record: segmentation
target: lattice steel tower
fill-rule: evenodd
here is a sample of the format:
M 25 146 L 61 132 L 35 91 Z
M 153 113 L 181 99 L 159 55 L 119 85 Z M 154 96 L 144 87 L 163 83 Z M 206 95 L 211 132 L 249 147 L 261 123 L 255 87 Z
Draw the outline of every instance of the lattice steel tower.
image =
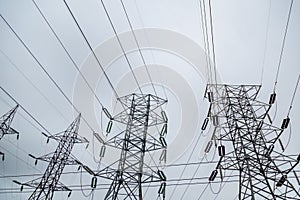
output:
M 165 112 L 160 108 L 166 101 L 156 96 L 148 94 L 132 94 L 120 98 L 119 100 L 125 109 L 114 117 L 112 117 L 105 111 L 111 120 L 109 123 L 106 131 L 109 133 L 111 131 L 112 121 L 115 121 L 125 125 L 126 129 L 120 133 L 110 138 L 105 144 L 106 145 L 121 149 L 120 159 L 103 169 L 95 175 L 112 180 L 110 187 L 104 199 L 108 200 L 109 199 L 136 199 L 143 200 L 142 186 L 144 183 L 157 182 L 162 182 L 158 193 L 164 197 L 165 195 L 166 178 L 164 174 L 161 170 L 154 169 L 145 163 L 145 158 L 151 156 L 150 154 L 154 151 L 161 149 L 163 150 L 163 157 L 165 156 L 166 152 L 165 152 L 167 145 L 164 137 L 167 131 L 167 118 Z M 160 126 L 162 126 L 161 132 L 156 134 L 150 133 L 150 128 Z M 101 156 L 104 156 L 103 149 L 106 146 L 102 146 L 102 151 Z
M 299 162 L 300 156 L 287 156 L 275 150 L 278 146 L 283 152 L 284 148 L 280 137 L 289 124 L 289 118 L 284 119 L 281 128 L 273 127 L 270 117 L 268 113 L 275 100 L 275 94 L 271 95 L 269 104 L 261 102 L 256 99 L 261 86 L 259 85 L 207 85 L 206 94 L 210 103 L 210 106 L 207 119 L 210 118 L 214 126 L 214 130 L 211 142 L 215 140 L 216 144 L 219 143 L 218 149 L 220 158 L 216 168 L 212 173 L 209 179 L 211 182 L 216 178 L 217 174 L 223 170 L 235 170 L 239 172 L 239 199 L 300 199 L 299 191 L 293 185 L 296 179 L 300 185 L 299 179 L 296 173 L 293 169 Z M 226 153 L 224 146 L 229 143 L 232 145 L 226 145 Z M 295 174 L 288 174 L 293 171 Z
M 18 107 L 18 105 L 16 106 L 5 114 L 0 118 L 0 141 L 4 136 L 5 135 L 9 135 L 13 134 L 17 135 L 17 140 L 19 137 L 19 132 L 12 128 L 11 125 L 13 119 L 15 115 L 16 111 Z M 4 160 L 4 153 L 2 152 L 0 152 L 1 157 L 2 155 L 2 160 Z
M 0 118 L 0 141 L 4 135 L 9 134 L 16 134 L 18 138 L 19 135 L 19 132 L 12 128 L 11 125 L 13 119 L 15 114 L 18 107 L 18 105 L 16 106 L 5 114 Z
M 44 174 L 41 178 L 35 179 L 26 183 L 21 183 L 15 180 L 14 182 L 21 185 L 21 191 L 23 188 L 23 186 L 34 187 L 35 189 L 34 191 L 28 199 L 33 200 L 41 199 L 50 200 L 52 199 L 55 191 L 72 191 L 68 187 L 59 182 L 62 173 L 65 166 L 66 165 L 79 164 L 74 158 L 70 156 L 72 149 L 75 143 L 82 143 L 88 141 L 84 138 L 80 138 L 78 134 L 78 130 L 80 121 L 80 114 L 66 130 L 60 133 L 51 136 L 47 136 L 48 138 L 47 143 L 51 139 L 58 140 L 59 144 L 54 153 L 52 153 L 39 157 L 35 157 L 30 154 L 30 156 L 36 159 L 36 165 L 38 160 L 41 160 L 49 162 L 49 164 Z

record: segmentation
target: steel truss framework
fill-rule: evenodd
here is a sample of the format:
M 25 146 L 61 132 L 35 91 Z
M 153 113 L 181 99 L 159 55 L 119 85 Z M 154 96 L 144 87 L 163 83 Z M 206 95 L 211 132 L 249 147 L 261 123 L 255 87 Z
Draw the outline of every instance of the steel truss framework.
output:
M 208 116 L 212 121 L 214 126 L 214 130 L 212 138 L 221 143 L 218 148 L 220 159 L 216 168 L 210 177 L 210 181 L 213 181 L 219 171 L 226 170 L 235 170 L 239 171 L 239 199 L 298 199 L 300 198 L 299 189 L 296 189 L 292 180 L 298 179 L 297 175 L 293 169 L 299 162 L 300 156 L 287 156 L 275 150 L 274 146 L 284 148 L 280 137 L 284 130 L 288 126 L 289 118 L 285 119 L 281 128 L 273 126 L 268 113 L 271 107 L 272 101 L 268 104 L 255 100 L 258 95 L 261 85 L 223 85 L 207 85 L 206 94 L 210 103 Z M 295 177 L 287 176 L 292 170 Z M 225 153 L 225 146 L 229 151 Z M 225 144 L 231 143 L 231 145 L 225 145 Z
M 59 182 L 62 173 L 65 166 L 66 165 L 78 164 L 78 161 L 70 156 L 72 149 L 75 143 L 80 143 L 87 142 L 86 138 L 82 138 L 78 135 L 78 131 L 80 120 L 80 114 L 71 124 L 65 131 L 56 134 L 51 136 L 46 136 L 50 139 L 58 140 L 59 144 L 54 153 L 52 153 L 39 157 L 35 157 L 30 154 L 30 156 L 37 160 L 47 161 L 49 164 L 43 176 L 41 177 L 25 183 L 20 183 L 17 181 L 13 181 L 16 183 L 21 185 L 21 191 L 24 185 L 25 186 L 36 188 L 34 191 L 28 199 L 31 200 L 43 199 L 50 200 L 52 199 L 55 191 L 72 191 L 68 187 Z
M 0 140 L 2 139 L 4 135 L 12 134 L 16 134 L 18 138 L 19 132 L 12 128 L 11 125 L 13 119 L 17 110 L 18 106 L 18 105 L 16 106 L 5 114 L 0 118 Z
M 166 178 L 162 171 L 153 169 L 144 162 L 144 157 L 154 151 L 166 148 L 165 138 L 164 140 L 165 132 L 161 132 L 159 139 L 152 134 L 149 133 L 149 128 L 160 125 L 166 126 L 167 121 L 166 116 L 158 114 L 158 112 L 166 101 L 153 95 L 147 94 L 133 94 L 122 97 L 119 99 L 125 110 L 116 115 L 113 119 L 115 121 L 125 125 L 126 129 L 120 133 L 110 138 L 106 143 L 106 145 L 120 149 L 121 151 L 120 159 L 103 169 L 95 175 L 112 180 L 110 187 L 104 199 L 136 199 L 143 200 L 142 187 L 143 183 L 158 182 L 163 182 L 162 185 L 165 186 Z M 164 187 L 160 192 L 165 197 Z
M 5 135 L 10 135 L 14 134 L 17 135 L 17 140 L 19 137 L 19 132 L 12 128 L 11 125 L 13 119 L 17 110 L 18 106 L 18 105 L 16 106 L 5 114 L 0 118 L 0 141 L 4 136 Z M 4 160 L 4 155 L 6 155 L 2 152 L 0 152 L 0 156 L 2 156 L 2 160 Z

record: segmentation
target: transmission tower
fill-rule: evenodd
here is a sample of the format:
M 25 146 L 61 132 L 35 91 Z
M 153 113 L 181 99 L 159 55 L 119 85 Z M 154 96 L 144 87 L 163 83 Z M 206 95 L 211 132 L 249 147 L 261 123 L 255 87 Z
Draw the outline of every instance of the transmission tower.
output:
M 19 132 L 12 128 L 11 125 L 13 119 L 15 115 L 16 111 L 18 107 L 18 105 L 16 106 L 1 117 L 0 120 L 1 125 L 0 126 L 0 140 L 5 136 L 3 135 L 7 135 L 16 134 L 17 136 L 17 140 L 19 137 Z M 2 155 L 2 160 L 4 160 L 4 153 L 2 152 L 0 152 L 1 157 Z
M 107 140 L 101 149 L 100 156 L 104 156 L 105 145 L 110 146 L 121 150 L 120 159 L 103 169 L 95 175 L 112 181 L 104 200 L 129 199 L 143 200 L 142 185 L 146 183 L 157 182 L 161 182 L 161 186 L 158 192 L 161 195 L 165 198 L 166 176 L 161 170 L 149 166 L 145 161 L 146 158 L 152 158 L 151 153 L 160 149 L 162 149 L 160 160 L 164 160 L 166 155 L 166 150 L 167 144 L 165 140 L 165 136 L 167 132 L 167 117 L 161 106 L 167 101 L 150 94 L 132 94 L 119 98 L 124 110 L 114 117 L 110 116 L 106 109 L 104 111 L 110 119 L 106 132 L 110 133 L 113 120 L 126 126 L 125 130 Z M 156 129 L 158 125 L 163 126 L 159 134 L 158 134 Z M 156 131 L 150 131 L 153 127 Z
M 17 181 L 12 181 L 21 185 L 21 191 L 25 185 L 26 186 L 36 188 L 28 199 L 31 200 L 43 199 L 50 200 L 52 199 L 55 191 L 72 191 L 68 187 L 59 182 L 59 180 L 65 166 L 66 165 L 75 165 L 79 162 L 70 156 L 72 149 L 75 143 L 82 143 L 88 141 L 84 138 L 80 138 L 78 135 L 78 131 L 80 120 L 80 114 L 65 131 L 49 136 L 45 134 L 48 138 L 47 143 L 51 138 L 56 140 L 60 143 L 54 153 L 52 153 L 39 157 L 35 157 L 30 154 L 28 155 L 36 160 L 35 164 L 37 164 L 37 160 L 42 160 L 50 163 L 49 164 L 43 176 L 42 177 L 25 183 L 21 183 Z
M 284 151 L 284 147 L 280 137 L 285 129 L 287 128 L 290 120 L 288 117 L 284 119 L 281 128 L 273 126 L 270 117 L 268 113 L 275 100 L 276 94 L 272 94 L 270 98 L 269 104 L 258 101 L 256 98 L 261 87 L 260 85 L 218 85 L 212 84 L 207 86 L 206 95 L 210 103 L 208 118 L 213 122 L 214 128 L 212 139 L 209 143 L 215 141 L 216 147 L 219 142 L 218 150 L 220 158 L 216 168 L 209 177 L 209 181 L 214 181 L 219 171 L 222 180 L 222 170 L 235 170 L 239 172 L 239 199 L 249 199 L 253 200 L 258 199 L 300 199 L 299 190 L 292 184 L 297 180 L 300 185 L 299 179 L 294 169 L 300 160 L 300 155 L 296 156 L 289 156 L 276 151 L 277 147 Z M 290 171 L 295 174 L 290 175 Z M 230 143 L 232 145 L 225 145 Z
M 16 106 L 1 117 L 0 120 L 1 125 L 0 126 L 0 140 L 2 139 L 4 135 L 12 134 L 16 134 L 18 139 L 19 135 L 19 132 L 12 128 L 11 129 L 11 124 L 15 114 L 18 107 L 18 105 Z

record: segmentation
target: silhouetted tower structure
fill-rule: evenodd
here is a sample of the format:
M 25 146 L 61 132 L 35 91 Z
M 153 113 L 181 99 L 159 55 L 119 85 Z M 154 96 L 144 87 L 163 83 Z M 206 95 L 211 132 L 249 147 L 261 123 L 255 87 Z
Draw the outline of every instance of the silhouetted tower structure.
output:
M 54 135 L 48 136 L 45 134 L 48 138 L 47 143 L 51 139 L 56 139 L 59 143 L 54 153 L 52 153 L 39 157 L 34 157 L 32 154 L 28 155 L 36 160 L 35 164 L 37 164 L 37 160 L 41 160 L 49 162 L 49 164 L 44 174 L 41 178 L 35 179 L 26 183 L 21 183 L 15 180 L 14 182 L 21 185 L 21 191 L 23 188 L 23 186 L 34 187 L 35 189 L 34 191 L 28 199 L 33 200 L 41 199 L 50 200 L 52 199 L 55 191 L 72 191 L 68 187 L 59 182 L 62 173 L 65 165 L 69 165 L 78 164 L 78 162 L 74 158 L 70 156 L 72 149 L 75 143 L 82 143 L 88 141 L 84 138 L 80 138 L 78 135 L 78 131 L 80 120 L 80 114 L 66 130 L 60 133 Z
M 162 158 L 166 156 L 166 150 L 167 144 L 165 140 L 165 136 L 167 132 L 167 117 L 161 106 L 167 101 L 150 94 L 132 94 L 120 98 L 119 100 L 125 109 L 114 117 L 111 117 L 105 109 L 107 116 L 111 119 L 106 130 L 108 134 L 111 131 L 112 121 L 115 121 L 125 125 L 126 129 L 120 133 L 108 139 L 105 145 L 111 146 L 120 149 L 121 151 L 120 159 L 102 170 L 95 175 L 111 180 L 112 182 L 104 199 L 106 200 L 125 199 L 134 199 L 143 200 L 142 185 L 146 183 L 155 182 L 161 182 L 161 186 L 159 190 L 159 195 L 165 196 L 166 177 L 161 170 L 154 169 L 145 162 L 145 158 L 149 159 L 151 152 L 161 149 L 163 150 Z M 163 126 L 159 134 L 157 131 L 150 131 L 151 128 L 155 129 L 158 125 Z M 102 152 L 100 155 L 104 156 L 103 147 L 102 145 Z
M 13 119 L 15 115 L 16 111 L 18 107 L 18 105 L 16 106 L 5 114 L 0 118 L 0 141 L 4 136 L 5 135 L 10 135 L 14 134 L 17 135 L 17 140 L 19 137 L 19 132 L 12 128 L 11 125 Z M 4 160 L 4 153 L 2 152 L 0 152 L 0 155 L 2 155 L 2 160 Z
M 18 105 L 16 106 L 1 117 L 0 120 L 1 125 L 0 126 L 0 140 L 2 139 L 4 135 L 15 134 L 16 134 L 18 138 L 19 135 L 19 132 L 12 128 L 11 125 L 13 119 L 15 115 L 16 111 L 18 107 Z
M 275 100 L 276 94 L 271 95 L 269 104 L 258 101 L 256 98 L 261 87 L 260 85 L 218 85 L 213 84 L 207 85 L 206 94 L 210 103 L 208 115 L 214 126 L 212 141 L 215 140 L 216 144 L 219 143 L 218 150 L 220 158 L 216 168 L 210 176 L 209 181 L 214 181 L 219 171 L 222 179 L 222 170 L 235 170 L 239 172 L 239 192 L 238 199 L 300 199 L 299 191 L 293 185 L 296 179 L 300 183 L 296 173 L 293 169 L 299 162 L 300 156 L 287 156 L 275 150 L 277 145 L 283 152 L 284 148 L 280 137 L 289 124 L 289 118 L 284 119 L 281 128 L 273 126 L 270 117 L 268 113 Z M 288 177 L 288 174 L 293 171 L 295 177 Z

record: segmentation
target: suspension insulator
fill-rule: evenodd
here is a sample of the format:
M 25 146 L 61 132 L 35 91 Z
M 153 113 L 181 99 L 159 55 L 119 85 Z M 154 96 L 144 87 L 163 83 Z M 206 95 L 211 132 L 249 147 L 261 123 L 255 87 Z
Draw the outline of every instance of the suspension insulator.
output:
M 220 165 L 219 168 L 220 175 L 221 181 L 223 181 L 223 177 L 224 179 L 222 169 L 222 165 Z
M 166 162 L 166 158 L 167 150 L 165 149 L 163 149 L 160 156 L 159 160 L 165 162 Z
M 209 178 L 209 181 L 214 181 L 214 180 L 216 177 L 218 173 L 217 169 L 216 171 L 215 169 L 211 174 Z
M 107 146 L 103 145 L 100 150 L 100 155 L 99 155 L 101 158 L 104 157 L 106 149 L 106 147 Z
M 160 142 L 163 147 L 167 147 L 167 145 L 166 141 L 164 137 L 160 137 Z
M 274 104 L 276 97 L 276 93 L 272 93 L 270 96 L 269 103 L 270 105 Z
M 276 185 L 277 187 L 281 187 L 284 183 L 286 181 L 287 177 L 286 175 L 283 175 L 277 183 Z
M 69 192 L 67 197 L 69 198 L 71 196 L 72 192 L 71 190 L 70 192 Z
M 22 193 L 23 189 L 23 185 L 21 185 L 20 190 Z
M 97 184 L 97 178 L 95 177 L 93 177 L 91 182 L 91 186 L 92 188 L 96 188 Z
M 225 146 L 224 145 L 220 145 L 218 148 L 219 156 L 221 156 L 221 157 L 225 155 Z
M 213 92 L 208 92 L 208 98 L 209 102 L 213 102 L 214 101 Z
M 106 108 L 102 107 L 104 108 L 102 109 L 107 117 L 110 119 L 112 119 L 112 117 Z
M 166 114 L 165 111 L 161 111 L 162 119 L 163 117 L 164 122 L 168 122 L 168 119 Z
M 219 117 L 217 115 L 213 115 L 215 116 L 212 116 L 213 125 L 216 126 L 220 125 L 219 124 Z
M 209 153 L 210 150 L 213 144 L 213 142 L 211 139 L 207 144 L 207 145 L 204 151 L 205 153 Z
M 163 184 L 162 182 L 158 191 L 158 194 L 162 194 L 165 193 L 166 184 L 164 181 Z
M 114 121 L 110 120 L 107 126 L 106 132 L 109 133 L 110 133 L 112 128 L 113 122 Z
M 209 120 L 209 118 L 205 118 L 205 119 L 201 128 L 201 130 L 205 130 L 208 124 Z
M 158 170 L 158 172 L 157 172 L 159 176 L 162 181 L 166 181 L 166 177 L 164 173 L 162 172 L 164 171 Z
M 164 124 L 161 130 L 160 135 L 163 136 L 166 134 L 167 134 L 167 124 Z
M 288 116 L 287 118 L 283 120 L 281 127 L 281 129 L 286 129 L 287 128 L 290 121 L 290 119 Z

